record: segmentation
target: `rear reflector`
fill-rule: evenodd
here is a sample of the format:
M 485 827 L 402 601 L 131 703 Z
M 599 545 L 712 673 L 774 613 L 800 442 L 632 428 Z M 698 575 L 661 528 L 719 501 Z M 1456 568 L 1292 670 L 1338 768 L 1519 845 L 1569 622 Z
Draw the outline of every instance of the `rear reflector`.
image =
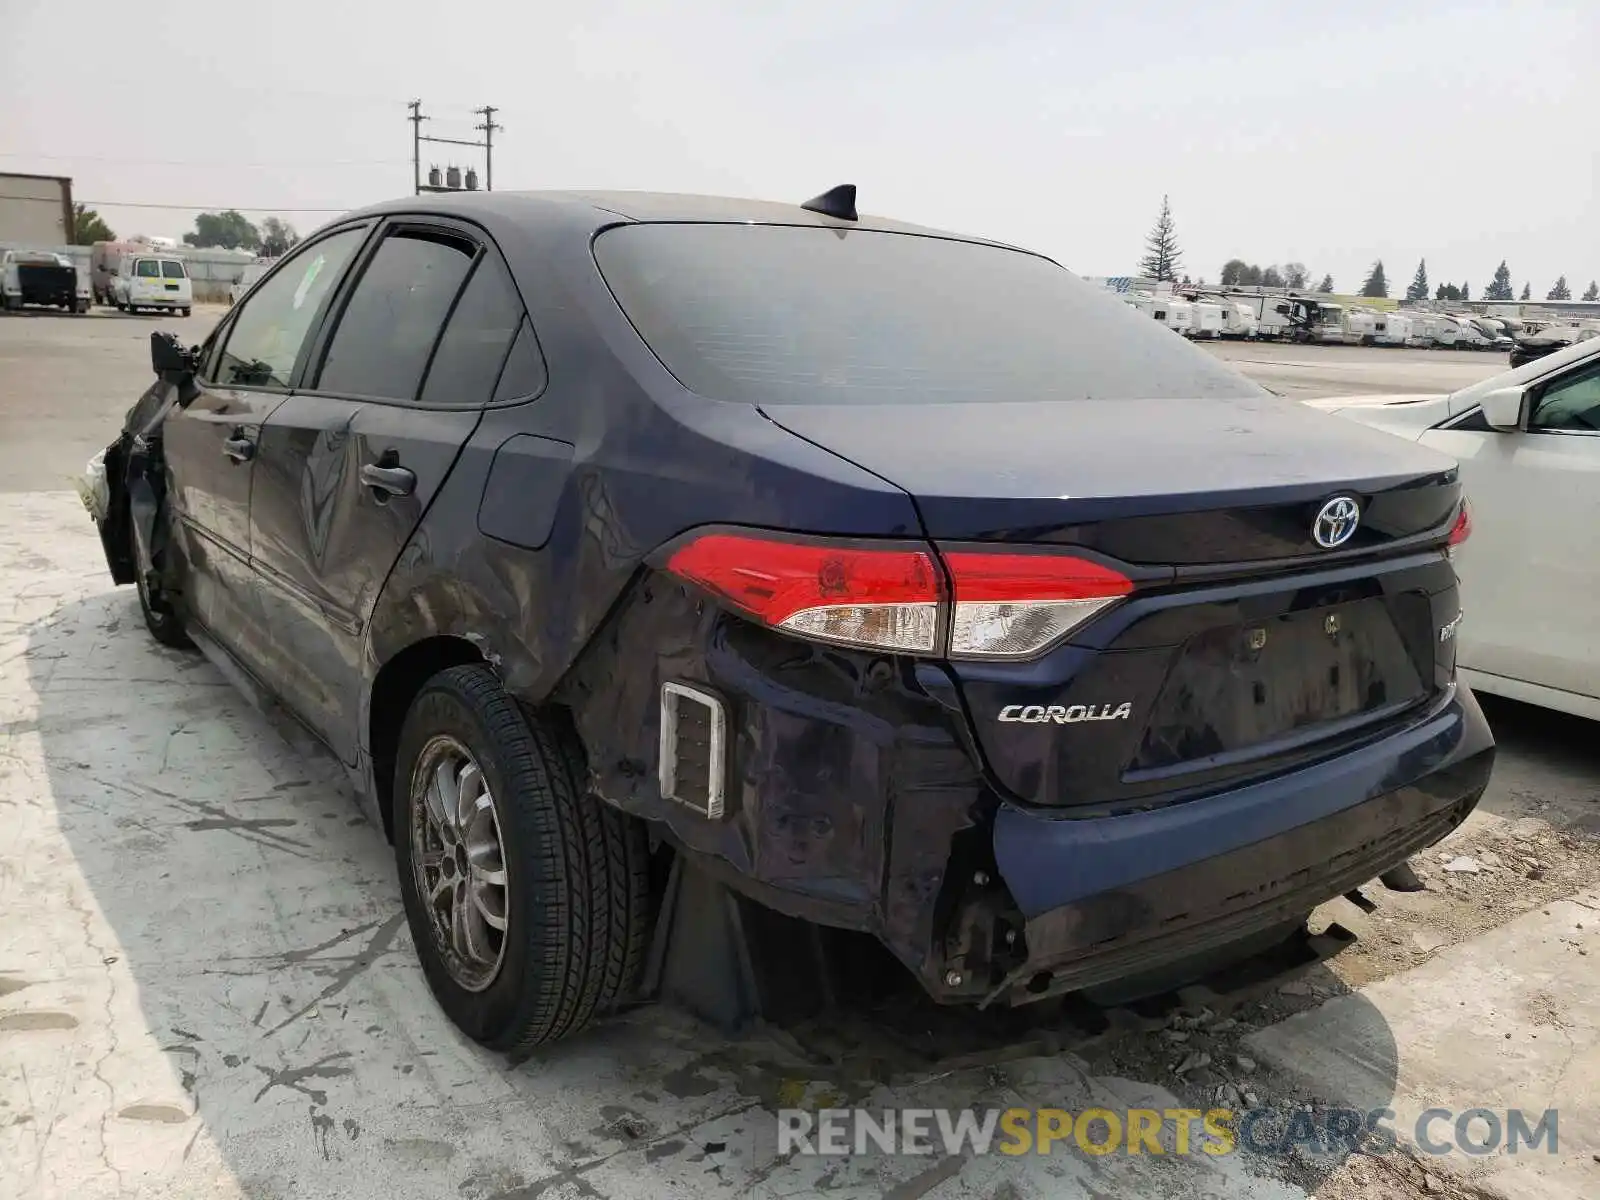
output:
M 944 554 L 955 595 L 947 597 L 931 554 L 911 547 L 875 547 L 818 540 L 797 541 L 721 532 L 702 534 L 673 551 L 666 570 L 709 591 L 765 624 L 816 640 L 926 656 L 940 652 L 959 658 L 1022 659 L 1039 654 L 1097 613 L 1133 591 L 1133 583 L 1119 572 L 1094 561 L 1063 554 L 990 553 L 968 550 Z M 941 616 L 948 630 L 948 644 L 941 645 Z

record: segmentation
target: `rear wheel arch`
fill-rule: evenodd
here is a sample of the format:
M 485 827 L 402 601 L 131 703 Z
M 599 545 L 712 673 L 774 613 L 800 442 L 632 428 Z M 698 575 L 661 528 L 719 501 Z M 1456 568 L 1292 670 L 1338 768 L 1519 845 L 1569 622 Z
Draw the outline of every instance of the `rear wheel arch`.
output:
M 373 770 L 374 799 L 381 815 L 386 836 L 392 839 L 394 831 L 394 771 L 401 730 L 414 699 L 433 676 L 452 667 L 484 663 L 484 658 L 477 645 L 462 636 L 436 635 L 417 641 L 391 656 L 376 673 L 370 688 L 367 724 L 367 746 Z

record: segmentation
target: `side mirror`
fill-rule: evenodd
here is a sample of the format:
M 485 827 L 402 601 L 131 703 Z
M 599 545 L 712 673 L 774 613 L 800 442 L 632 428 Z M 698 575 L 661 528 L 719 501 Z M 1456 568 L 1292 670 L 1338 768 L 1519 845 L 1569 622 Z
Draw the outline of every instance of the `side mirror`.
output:
M 188 349 L 184 348 L 176 335 L 169 332 L 153 332 L 151 336 L 151 357 L 152 367 L 157 376 L 183 375 L 192 374 L 195 367 L 194 355 Z
M 1513 432 L 1521 430 L 1523 426 L 1525 401 L 1527 390 L 1519 386 L 1511 386 L 1496 389 L 1485 394 L 1481 400 L 1481 408 L 1486 422 L 1496 431 Z

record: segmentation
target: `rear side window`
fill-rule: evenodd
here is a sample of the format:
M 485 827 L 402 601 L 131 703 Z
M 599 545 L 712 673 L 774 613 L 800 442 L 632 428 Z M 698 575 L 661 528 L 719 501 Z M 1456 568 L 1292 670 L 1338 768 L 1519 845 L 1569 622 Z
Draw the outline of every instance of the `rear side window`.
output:
M 296 250 L 269 279 L 264 280 L 240 304 L 229 328 L 212 377 L 223 386 L 287 387 L 307 335 L 332 286 L 366 236 L 366 227 L 342 230 Z
M 546 382 L 546 366 L 531 323 L 524 318 L 500 376 L 494 395 L 494 402 L 499 403 L 529 398 L 542 391 Z
M 139 259 L 135 265 L 135 276 L 143 278 L 158 278 L 160 274 L 160 265 L 156 260 L 146 259 Z
M 168 279 L 182 279 L 187 276 L 182 262 L 173 260 L 164 260 L 161 264 L 161 274 Z
M 1023 252 L 949 239 L 866 230 L 752 225 L 658 223 L 614 227 L 595 240 L 596 261 L 623 310 L 666 367 L 688 388 L 710 398 L 764 404 L 886 404 L 1232 396 L 1262 397 L 1261 389 L 1152 320 L 1045 259 Z
M 421 399 L 424 404 L 444 406 L 478 406 L 489 402 L 514 337 L 523 319 L 523 306 L 507 270 L 497 253 L 487 253 L 479 262 L 452 313 L 427 372 Z
M 360 277 L 333 334 L 317 384 L 318 390 L 379 398 L 410 400 L 416 397 L 423 373 L 451 306 L 470 270 L 477 247 L 467 240 L 430 231 L 400 230 L 387 236 Z

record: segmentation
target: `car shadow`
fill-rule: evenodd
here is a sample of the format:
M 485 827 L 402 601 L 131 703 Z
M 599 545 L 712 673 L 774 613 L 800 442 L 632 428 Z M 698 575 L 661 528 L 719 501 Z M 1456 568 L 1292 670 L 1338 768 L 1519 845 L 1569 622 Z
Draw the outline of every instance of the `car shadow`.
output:
M 292 746 L 197 653 L 160 648 L 146 635 L 132 589 L 103 590 L 103 567 L 76 540 L 70 553 L 48 546 L 9 564 L 34 615 L 0 634 L 0 656 L 21 659 L 0 711 L 0 761 L 18 817 L 6 912 L 15 934 L 0 952 L 0 1049 L 18 1056 L 28 1088 L 0 1093 L 0 1160 L 22 1163 L 37 1192 L 85 1195 L 148 1186 L 153 1192 L 278 1198 L 359 1193 L 497 1198 L 555 1196 L 817 1194 L 913 1197 L 955 1179 L 938 1195 L 1141 1195 L 1178 1164 L 1130 1154 L 1099 1157 L 1062 1144 L 1050 1155 L 816 1157 L 778 1153 L 777 1110 L 854 1104 L 882 1108 L 1239 1108 L 1248 1096 L 1276 1111 L 1255 1133 L 1269 1143 L 1297 1105 L 1323 1099 L 1363 1112 L 1392 1104 L 1399 1056 L 1383 1015 L 1321 965 L 1222 1012 L 1196 1002 L 1146 1014 L 1137 1028 L 1068 1011 L 1048 1013 L 1001 1045 L 990 1017 L 956 1017 L 912 997 L 875 1010 L 839 1011 L 796 1027 L 728 1036 L 662 1007 L 644 1006 L 513 1067 L 462 1038 L 435 1006 L 414 960 L 386 840 L 362 818 L 340 767 L 302 739 Z M 1238 1068 L 1245 1035 L 1340 996 L 1363 1061 L 1338 1096 L 1319 1096 L 1313 1083 Z M 1231 1194 L 1266 1172 L 1312 1190 L 1350 1154 L 1336 1145 L 1319 1154 L 1190 1155 L 1196 1194 Z

